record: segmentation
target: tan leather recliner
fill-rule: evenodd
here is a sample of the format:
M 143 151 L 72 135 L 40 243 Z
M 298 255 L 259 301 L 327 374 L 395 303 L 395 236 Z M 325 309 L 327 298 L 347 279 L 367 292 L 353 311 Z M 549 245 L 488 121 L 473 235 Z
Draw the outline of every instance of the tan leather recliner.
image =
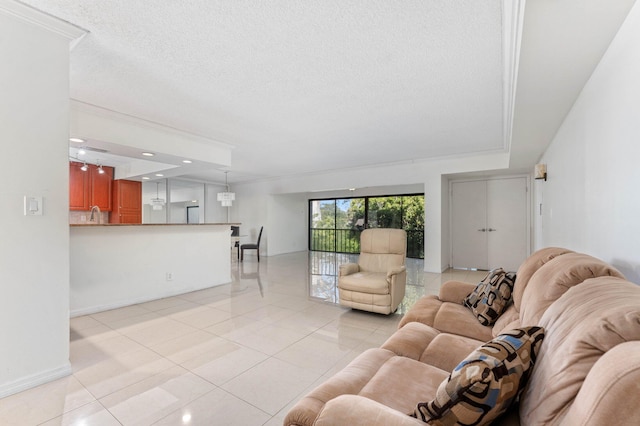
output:
M 395 311 L 404 298 L 406 282 L 406 268 L 405 264 L 407 239 L 405 231 L 400 229 L 374 228 L 364 230 L 361 234 L 361 250 L 358 263 L 340 264 L 338 280 L 340 305 L 368 311 L 385 314 L 389 314 Z

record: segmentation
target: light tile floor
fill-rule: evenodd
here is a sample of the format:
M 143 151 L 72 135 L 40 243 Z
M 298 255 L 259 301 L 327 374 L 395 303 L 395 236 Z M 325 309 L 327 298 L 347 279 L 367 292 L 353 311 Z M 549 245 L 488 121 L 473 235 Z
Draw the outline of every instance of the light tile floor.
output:
M 0 424 L 5 425 L 233 425 L 280 425 L 291 406 L 306 393 L 345 366 L 365 349 L 381 345 L 394 331 L 403 313 L 423 294 L 436 294 L 443 282 L 453 279 L 475 283 L 481 280 L 487 272 L 450 270 L 442 274 L 424 273 L 422 260 L 408 259 L 408 282 L 405 300 L 396 314 L 387 316 L 346 309 L 337 305 L 336 275 L 337 265 L 355 258 L 347 255 L 303 252 L 265 258 L 258 264 L 253 256 L 232 265 L 233 282 L 228 284 L 164 299 L 71 319 L 70 352 L 73 375 L 0 400 Z

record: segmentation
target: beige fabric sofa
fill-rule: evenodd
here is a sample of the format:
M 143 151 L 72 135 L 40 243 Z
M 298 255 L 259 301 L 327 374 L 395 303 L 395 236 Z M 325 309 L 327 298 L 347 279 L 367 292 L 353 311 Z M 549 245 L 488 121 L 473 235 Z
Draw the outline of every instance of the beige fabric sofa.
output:
M 640 424 L 640 407 L 636 401 L 640 391 L 640 286 L 625 280 L 616 269 L 593 257 L 557 248 L 548 248 L 535 253 L 520 267 L 514 290 L 514 302 L 492 328 L 469 327 L 468 309 L 458 309 L 461 299 L 475 287 L 453 282 L 446 283 L 438 297 L 425 297 L 408 312 L 400 327 L 381 347 L 367 350 L 342 370 L 302 398 L 288 413 L 284 425 L 419 425 L 424 423 L 410 416 L 418 403 L 432 400 L 439 385 L 466 355 L 501 331 L 521 326 L 540 325 L 546 333 L 531 377 L 518 405 L 493 423 L 504 425 L 613 425 Z
M 404 298 L 406 283 L 406 268 L 405 264 L 407 239 L 405 231 L 400 229 L 374 228 L 362 231 L 360 240 L 361 250 L 357 263 L 340 264 L 338 280 L 339 296 L 341 305 L 361 310 L 384 314 L 389 314 L 395 311 Z

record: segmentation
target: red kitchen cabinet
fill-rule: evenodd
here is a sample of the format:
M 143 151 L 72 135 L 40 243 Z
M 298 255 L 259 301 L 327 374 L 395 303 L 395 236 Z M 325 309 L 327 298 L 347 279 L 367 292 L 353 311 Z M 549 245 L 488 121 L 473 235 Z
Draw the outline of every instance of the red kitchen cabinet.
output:
M 88 171 L 81 170 L 83 163 L 70 162 L 69 174 L 69 210 L 76 210 L 85 211 L 90 209 L 89 185 L 90 185 L 89 175 Z
M 87 164 L 87 171 L 82 170 L 83 163 L 74 162 L 70 162 L 69 199 L 69 210 L 76 210 L 87 211 L 97 204 L 101 211 L 112 211 L 112 185 L 114 173 L 114 167 L 102 166 L 103 173 L 100 173 L 98 166 Z
M 109 223 L 132 224 L 142 224 L 142 182 L 126 180 L 115 180 L 113 183 L 113 211 L 110 216 Z

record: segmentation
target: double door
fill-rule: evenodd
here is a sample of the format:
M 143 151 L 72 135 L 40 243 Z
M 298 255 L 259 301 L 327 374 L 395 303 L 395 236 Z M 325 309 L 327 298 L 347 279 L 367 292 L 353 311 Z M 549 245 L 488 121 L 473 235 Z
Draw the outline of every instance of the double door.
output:
M 484 180 L 451 182 L 451 205 L 452 267 L 457 268 L 483 269 L 486 270 L 500 267 L 514 272 L 528 255 L 528 201 L 527 180 L 524 176 L 511 178 Z

